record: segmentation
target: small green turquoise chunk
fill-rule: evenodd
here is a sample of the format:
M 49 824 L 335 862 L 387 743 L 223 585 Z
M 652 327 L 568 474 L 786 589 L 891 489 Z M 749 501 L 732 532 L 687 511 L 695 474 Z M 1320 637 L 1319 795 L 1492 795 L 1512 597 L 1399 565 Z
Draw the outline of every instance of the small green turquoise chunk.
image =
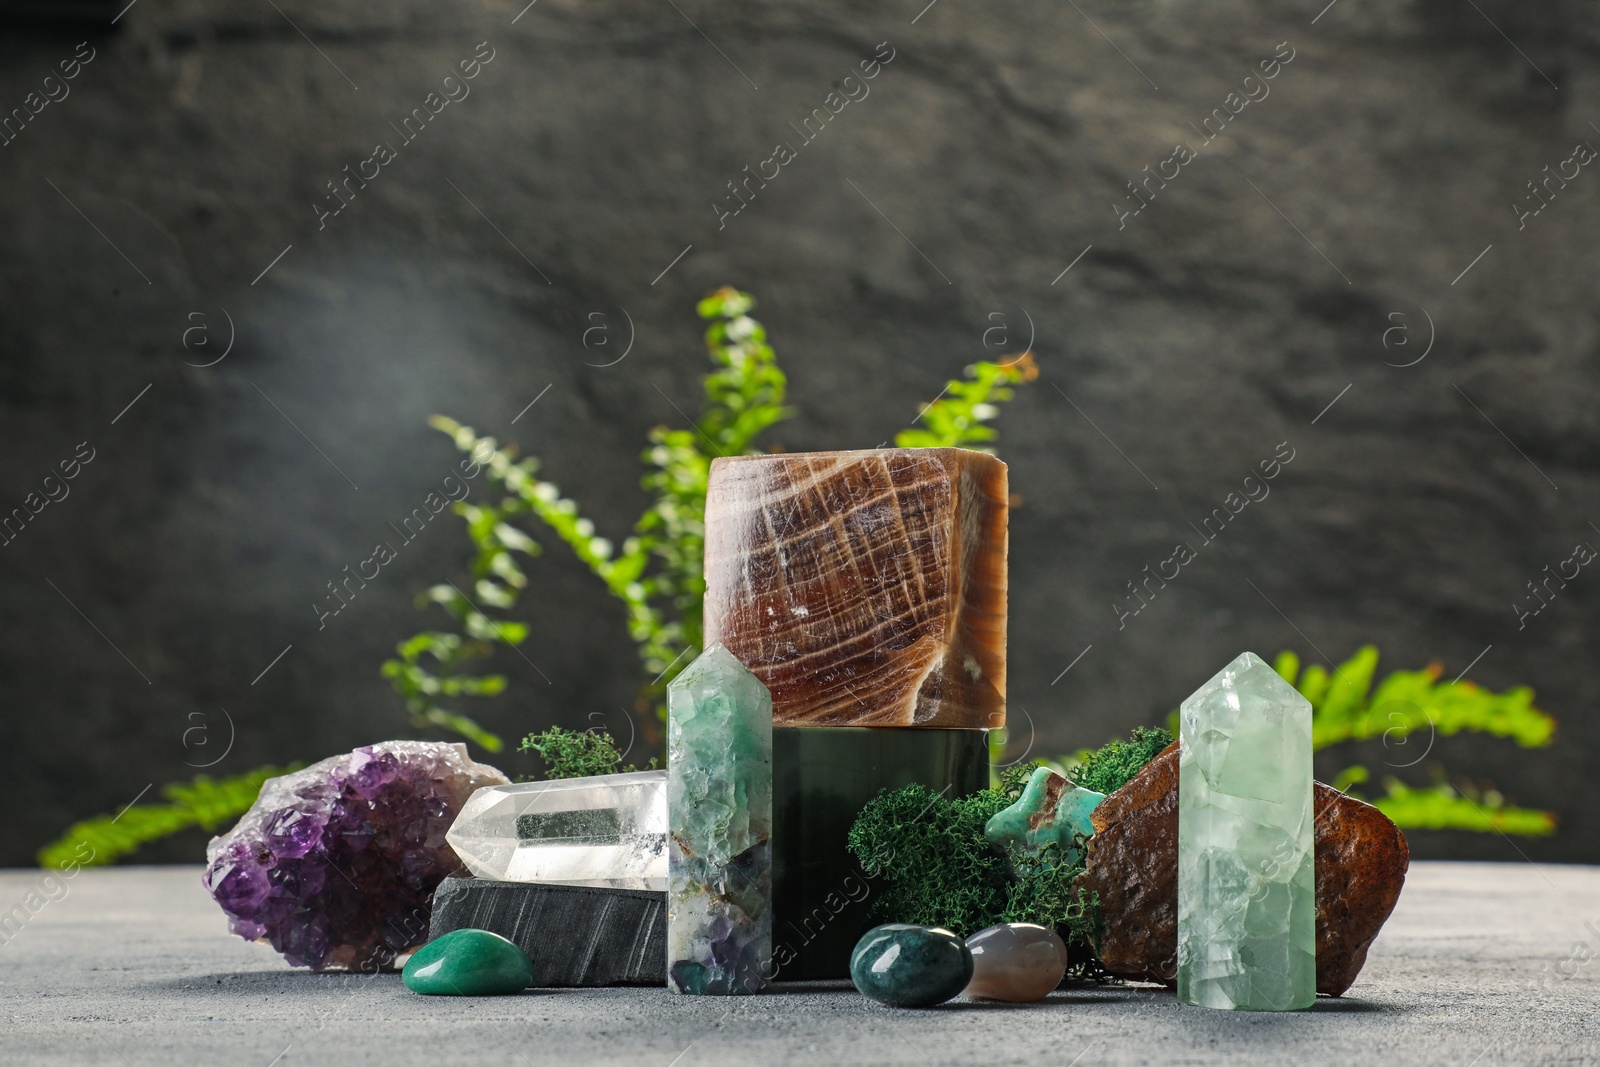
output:
M 850 972 L 856 988 L 868 998 L 892 1007 L 919 1008 L 937 1005 L 960 994 L 972 977 L 974 968 L 973 956 L 963 940 L 948 930 L 907 924 L 887 924 L 876 927 L 863 936 L 852 953 Z
M 497 934 L 477 929 L 459 929 L 442 935 L 415 952 L 402 970 L 402 981 L 411 992 L 427 995 L 483 996 L 519 993 L 533 982 L 533 966 L 527 954 L 513 942 Z
M 991 817 L 985 827 L 985 837 L 990 843 L 1000 847 L 1011 845 L 1031 852 L 1052 844 L 1060 846 L 1064 860 L 1070 864 L 1081 858 L 1074 844 L 1075 835 L 1081 834 L 1086 837 L 1094 833 L 1090 816 L 1095 807 L 1105 798 L 1104 794 L 1078 787 L 1061 775 L 1046 767 L 1039 767 L 1033 773 L 1017 801 Z

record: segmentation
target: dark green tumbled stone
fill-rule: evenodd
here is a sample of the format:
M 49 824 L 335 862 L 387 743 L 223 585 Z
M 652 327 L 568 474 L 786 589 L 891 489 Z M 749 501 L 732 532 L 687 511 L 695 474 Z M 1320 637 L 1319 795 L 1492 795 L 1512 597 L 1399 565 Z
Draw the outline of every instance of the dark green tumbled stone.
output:
M 414 993 L 429 995 L 485 996 L 518 993 L 533 982 L 533 966 L 527 954 L 513 942 L 497 934 L 477 929 L 458 929 L 442 935 L 415 952 L 403 969 L 402 978 L 406 987 Z
M 960 994 L 972 977 L 974 967 L 973 958 L 963 940 L 947 930 L 906 924 L 885 924 L 870 930 L 858 943 L 851 957 L 851 977 L 857 989 L 871 999 L 893 1007 L 931 1007 Z

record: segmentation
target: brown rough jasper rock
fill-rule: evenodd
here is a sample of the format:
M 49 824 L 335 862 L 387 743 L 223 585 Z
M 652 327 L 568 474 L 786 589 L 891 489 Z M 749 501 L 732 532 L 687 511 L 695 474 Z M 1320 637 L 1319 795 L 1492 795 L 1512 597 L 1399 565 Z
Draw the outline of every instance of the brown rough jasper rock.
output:
M 1097 956 L 1106 969 L 1126 979 L 1175 984 L 1177 972 L 1178 743 L 1173 743 L 1132 780 L 1106 798 L 1090 816 L 1095 830 L 1088 843 L 1087 868 L 1076 884 L 1100 897 L 1103 939 Z M 1364 964 L 1367 951 L 1397 902 L 1409 863 L 1409 847 L 1399 829 L 1377 809 L 1320 783 L 1314 783 L 1314 836 L 1317 992 L 1337 997 L 1349 988 Z
M 1315 825 L 1315 896 L 1317 919 L 1317 992 L 1337 996 L 1349 988 L 1365 963 L 1367 951 L 1397 903 L 1409 864 L 1409 846 L 1399 828 L 1378 809 L 1319 782 L 1314 783 Z
M 1130 980 L 1175 984 L 1177 935 L 1178 745 L 1174 743 L 1157 756 L 1141 773 L 1105 798 L 1090 814 L 1094 832 L 1088 839 L 1085 870 L 1075 883 L 1085 891 L 1099 894 L 1102 939 L 1096 953 L 1102 965 L 1114 974 Z
M 1004 726 L 1008 486 L 1006 465 L 988 454 L 953 448 L 877 450 L 721 458 L 711 464 L 705 520 L 705 646 L 719 642 L 760 678 L 772 694 L 774 724 L 991 728 Z

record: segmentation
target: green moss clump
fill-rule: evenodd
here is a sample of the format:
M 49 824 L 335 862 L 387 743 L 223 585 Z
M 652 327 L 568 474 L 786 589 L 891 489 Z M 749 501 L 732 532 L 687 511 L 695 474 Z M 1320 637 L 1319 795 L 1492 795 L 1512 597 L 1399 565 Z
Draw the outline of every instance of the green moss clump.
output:
M 1074 884 L 1075 878 L 1085 870 L 1082 858 L 1071 864 L 1064 862 L 1063 851 L 1059 845 L 1051 844 L 1034 853 L 1017 851 L 1010 858 L 1017 877 L 1008 890 L 1005 906 L 996 918 L 997 923 L 1031 923 L 1054 928 L 1069 945 L 1075 940 L 1091 941 L 1096 936 L 1095 909 L 1094 901 L 1081 895 Z M 1084 854 L 1085 840 L 1080 834 L 1076 847 L 1080 857 Z
M 622 766 L 622 756 L 609 732 L 603 730 L 571 731 L 558 727 L 553 727 L 541 733 L 528 735 L 520 744 L 519 750 L 535 752 L 546 762 L 546 779 L 561 779 L 638 771 L 635 765 Z
M 1074 882 L 1085 869 L 1086 838 L 1079 834 L 1075 842 L 1076 863 L 1067 864 L 1060 845 L 1051 844 L 1036 853 L 1013 851 L 1009 859 L 1016 876 L 1008 890 L 1005 908 L 994 918 L 993 923 L 1032 923 L 1054 929 L 1067 946 L 1069 962 L 1066 976 L 1067 980 L 1106 983 L 1115 978 L 1100 965 L 1093 948 L 1100 936 L 1100 916 L 1098 894 L 1083 894 Z
M 1015 801 L 1034 767 L 1028 764 L 1002 771 L 999 789 L 983 790 L 968 797 L 950 798 L 919 785 L 884 791 L 866 805 L 850 831 L 848 846 L 866 874 L 883 881 L 873 905 L 877 916 L 888 921 L 943 927 L 965 937 L 991 925 L 1025 921 L 1055 929 L 1069 947 L 1069 979 L 1103 981 L 1110 979 L 1094 959 L 1092 948 L 1098 929 L 1098 900 L 1080 893 L 1073 882 L 1084 868 L 1081 860 L 1068 866 L 1058 845 L 1036 853 L 1004 852 L 990 845 L 982 833 L 989 818 Z
M 915 784 L 882 792 L 865 806 L 850 831 L 848 845 L 867 875 L 884 881 L 873 907 L 884 920 L 942 927 L 964 937 L 992 923 L 990 919 L 1004 908 L 1012 877 L 1005 857 L 990 847 L 982 832 L 987 820 L 1010 803 L 1005 793 L 986 789 L 967 797 L 951 799 Z
M 1097 750 L 1083 754 L 1078 765 L 1070 774 L 1073 781 L 1078 787 L 1109 795 L 1134 777 L 1175 739 L 1167 729 L 1161 727 L 1135 728 L 1128 741 L 1112 740 Z

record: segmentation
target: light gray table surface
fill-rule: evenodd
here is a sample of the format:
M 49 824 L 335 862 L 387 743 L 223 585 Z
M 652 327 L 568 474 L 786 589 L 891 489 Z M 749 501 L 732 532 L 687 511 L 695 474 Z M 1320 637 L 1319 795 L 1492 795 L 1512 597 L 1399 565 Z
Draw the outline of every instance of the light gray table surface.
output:
M 1039 1004 L 1018 1006 L 957 1002 L 929 1011 L 893 1011 L 868 1002 L 846 985 L 805 985 L 754 998 L 689 998 L 654 989 L 536 990 L 501 998 L 429 998 L 409 994 L 396 976 L 319 975 L 287 967 L 271 949 L 229 935 L 222 915 L 199 886 L 199 867 L 87 869 L 65 883 L 48 883 L 43 871 L 0 871 L 0 918 L 11 912 L 0 946 L 0 1063 L 96 1065 L 225 1064 L 234 1067 L 305 1064 L 623 1065 L 685 1067 L 712 1064 L 1096 1065 L 1147 1063 L 1391 1064 L 1484 1067 L 1506 1064 L 1600 1064 L 1600 960 L 1600 884 L 1600 867 L 1415 863 L 1398 907 L 1350 993 L 1296 1014 L 1228 1013 L 1180 1006 L 1171 993 L 1155 987 L 1123 986 L 1058 992 Z

